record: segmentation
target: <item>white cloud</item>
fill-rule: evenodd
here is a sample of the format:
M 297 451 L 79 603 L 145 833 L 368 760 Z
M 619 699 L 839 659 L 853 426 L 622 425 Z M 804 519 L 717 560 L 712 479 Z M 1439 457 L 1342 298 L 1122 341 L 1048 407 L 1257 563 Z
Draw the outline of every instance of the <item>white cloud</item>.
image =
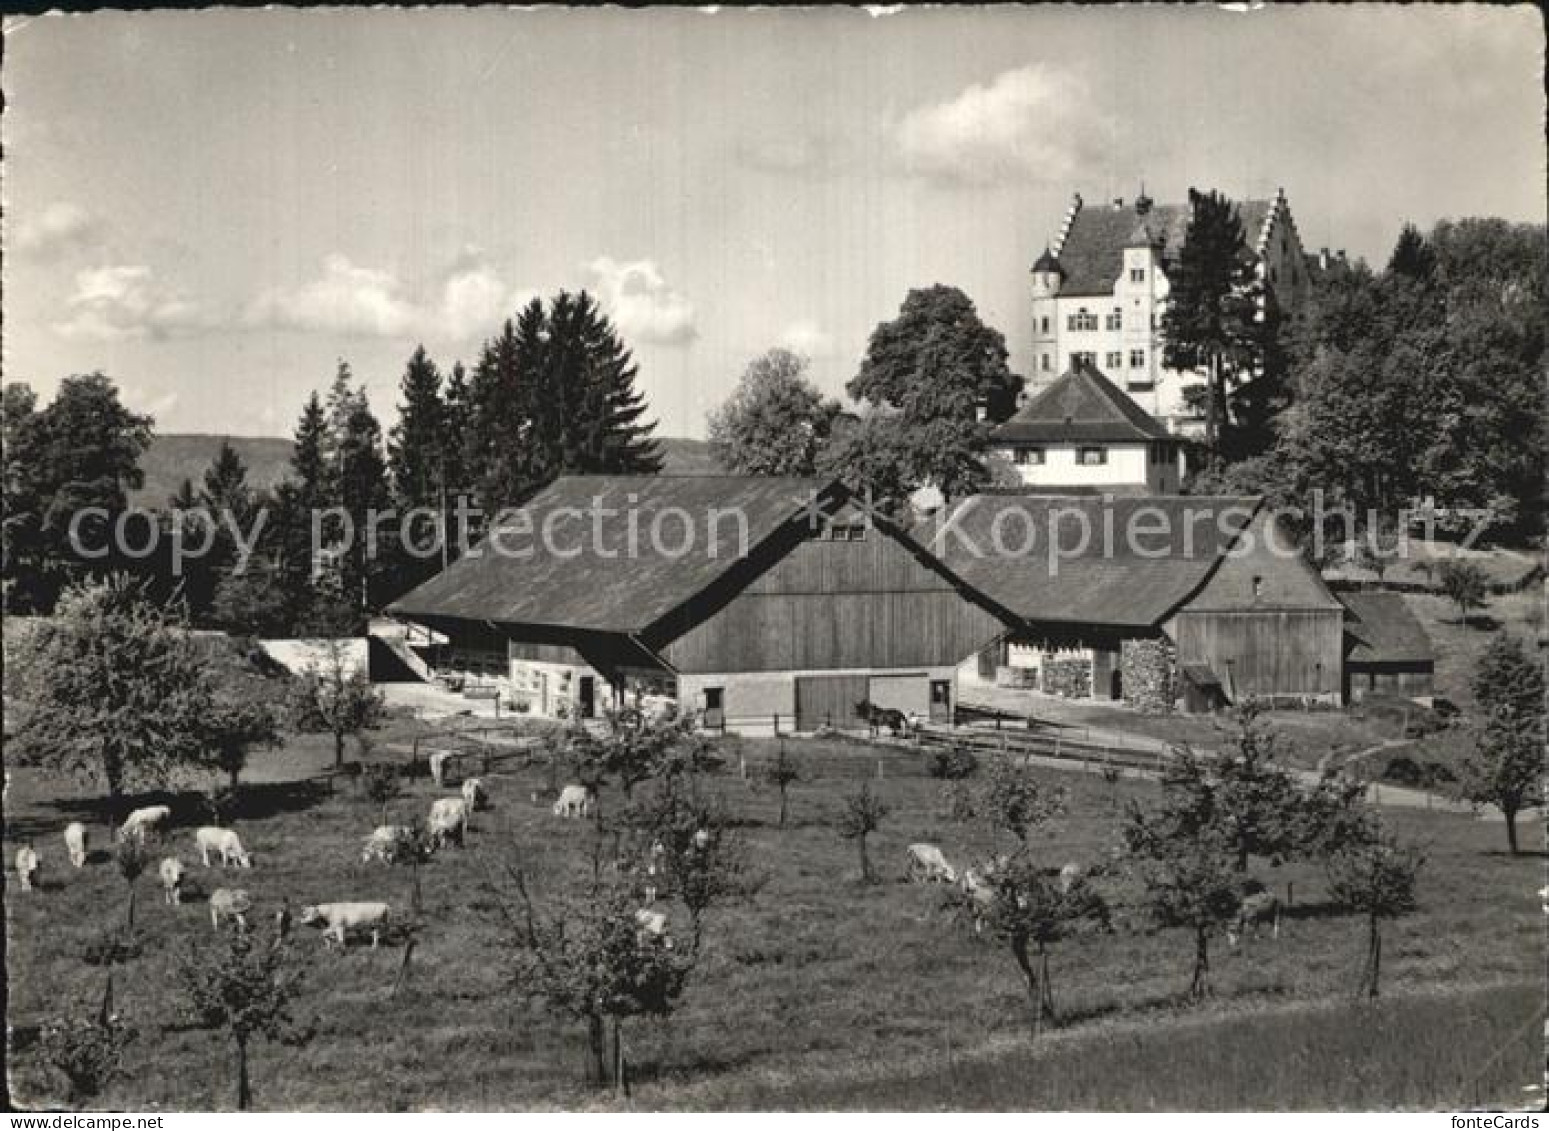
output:
M 74 293 L 65 301 L 66 316 L 53 324 L 54 331 L 64 337 L 109 341 L 130 338 L 166 338 L 211 329 L 214 323 L 195 303 L 157 279 L 151 267 L 140 265 L 109 265 L 76 272 Z
M 403 296 L 400 281 L 389 271 L 357 266 L 342 254 L 334 253 L 325 258 L 322 276 L 292 288 L 272 288 L 262 293 L 248 306 L 243 319 L 250 325 L 302 331 L 326 332 L 357 336 L 389 336 L 412 335 L 419 321 L 419 311 Z
M 974 84 L 949 100 L 912 109 L 897 125 L 893 132 L 899 158 L 907 171 L 940 180 L 972 184 L 987 184 L 1011 178 L 1069 182 L 1090 156 L 1095 156 L 1109 128 L 1105 118 L 1091 110 L 1087 82 L 1073 69 L 1042 64 L 1032 64 L 1000 74 L 986 85 Z
M 669 286 L 653 260 L 622 262 L 604 256 L 591 261 L 587 270 L 604 308 L 625 338 L 661 345 L 684 345 L 698 336 L 695 307 L 684 295 Z
M 48 257 L 89 245 L 100 233 L 102 228 L 100 219 L 80 206 L 68 201 L 55 201 L 37 214 L 19 219 L 14 233 L 13 246 L 18 253 L 37 258 Z
M 249 304 L 243 319 L 247 325 L 365 337 L 419 337 L 469 343 L 490 335 L 530 297 L 531 291 L 508 286 L 475 248 L 461 254 L 442 277 L 432 297 L 421 303 L 410 297 L 409 288 L 391 271 L 357 265 L 338 252 L 324 259 L 322 275 L 293 288 L 270 288 Z
M 800 319 L 785 327 L 778 340 L 778 344 L 791 351 L 809 358 L 823 358 L 831 355 L 834 349 L 834 341 L 831 335 L 822 329 L 813 319 Z

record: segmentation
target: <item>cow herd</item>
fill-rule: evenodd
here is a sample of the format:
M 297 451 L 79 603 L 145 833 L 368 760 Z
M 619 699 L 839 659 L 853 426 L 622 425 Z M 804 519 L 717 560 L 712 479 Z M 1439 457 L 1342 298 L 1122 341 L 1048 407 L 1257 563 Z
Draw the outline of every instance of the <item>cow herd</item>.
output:
M 422 839 L 410 825 L 382 825 L 373 830 L 364 843 L 360 862 L 402 863 L 418 853 L 465 846 L 472 814 L 489 807 L 490 792 L 480 777 L 465 778 L 456 795 L 436 798 L 431 804 Z M 343 901 L 303 906 L 294 921 L 321 930 L 325 947 L 348 946 L 348 935 L 369 936 L 375 949 L 392 919 L 390 904 L 379 901 Z M 204 868 L 253 869 L 254 861 L 234 829 L 205 825 L 194 830 L 194 847 Z M 165 845 L 172 826 L 172 809 L 165 804 L 134 809 L 116 831 L 116 841 L 143 850 L 150 841 Z M 207 903 L 213 928 L 229 922 L 245 930 L 255 902 L 246 888 L 221 886 L 210 892 Z M 183 904 L 188 868 L 175 853 L 161 857 L 155 871 L 166 905 L 176 906 Z M 595 794 L 585 786 L 565 785 L 552 809 L 556 816 L 578 818 L 591 816 L 595 809 Z M 34 891 L 42 858 L 30 840 L 19 847 L 13 859 L 20 891 Z M 73 820 L 62 830 L 67 857 L 72 868 L 85 868 L 89 857 L 89 835 L 85 824 Z M 642 908 L 636 923 L 643 935 L 665 939 L 666 921 L 662 913 Z M 280 934 L 288 933 L 292 918 L 288 899 L 274 915 Z M 445 785 L 445 755 L 431 755 L 431 773 L 438 785 Z

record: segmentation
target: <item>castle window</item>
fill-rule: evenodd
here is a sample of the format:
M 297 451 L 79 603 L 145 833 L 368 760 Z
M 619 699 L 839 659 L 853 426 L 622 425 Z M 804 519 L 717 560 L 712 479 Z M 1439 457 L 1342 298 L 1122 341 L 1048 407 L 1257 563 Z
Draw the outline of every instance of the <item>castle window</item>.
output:
M 1133 283 L 1144 283 L 1145 279 L 1145 267 L 1132 267 L 1130 271 L 1130 281 Z
M 1122 310 L 1119 308 L 1114 308 L 1110 314 L 1106 317 L 1105 324 L 1105 328 L 1110 331 L 1117 331 L 1122 329 Z
M 1129 363 L 1131 368 L 1144 368 L 1146 362 L 1145 357 L 1145 353 L 1143 349 L 1132 349 L 1130 352 Z
M 1014 450 L 1013 458 L 1015 463 L 1020 466 L 1035 465 L 1043 465 L 1045 461 L 1045 452 L 1043 448 L 1035 447 L 1019 447 Z
M 1081 367 L 1083 364 L 1095 366 L 1097 362 L 1097 356 L 1095 352 L 1089 351 L 1077 351 L 1070 354 L 1070 363 L 1072 367 Z
M 1109 351 L 1106 356 L 1106 364 L 1109 369 L 1115 369 L 1122 365 L 1122 351 Z
M 1099 328 L 1096 314 L 1082 307 L 1068 318 L 1068 329 L 1074 332 L 1079 331 L 1095 331 Z
M 1047 335 L 1050 331 L 1050 320 L 1046 315 L 1040 318 L 1040 333 Z
M 1051 355 L 1047 353 L 1040 354 L 1040 366 L 1041 370 L 1047 372 L 1051 370 Z

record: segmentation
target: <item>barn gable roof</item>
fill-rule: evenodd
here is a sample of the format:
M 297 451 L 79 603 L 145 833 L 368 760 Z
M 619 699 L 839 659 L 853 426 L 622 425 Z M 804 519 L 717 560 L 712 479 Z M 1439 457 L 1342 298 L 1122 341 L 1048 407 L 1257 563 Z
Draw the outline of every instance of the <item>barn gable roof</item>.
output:
M 450 619 L 637 638 L 651 635 L 641 646 L 657 646 L 693 624 L 684 608 L 697 599 L 721 597 L 751 581 L 761 568 L 757 559 L 772 561 L 802 538 L 816 513 L 846 521 L 857 511 L 840 483 L 803 477 L 655 476 L 573 476 L 561 478 L 492 530 L 474 550 L 390 605 L 389 614 L 433 622 Z M 938 559 L 896 526 L 872 515 L 871 527 L 904 544 L 919 560 L 963 591 L 967 586 Z M 692 527 L 695 541 L 682 550 L 684 531 Z M 989 604 L 981 594 L 965 592 L 965 598 Z
M 918 540 L 944 560 L 949 569 L 1023 621 L 1141 627 L 1155 627 L 1202 589 L 1258 513 L 1262 500 L 1256 497 L 1164 496 L 1126 497 L 981 495 L 967 498 L 913 532 Z
M 1408 607 L 1401 594 L 1365 591 L 1349 591 L 1338 595 L 1346 610 L 1344 623 L 1348 660 L 1359 663 L 1425 663 L 1434 661 L 1434 652 L 1426 631 Z
M 1056 443 L 1143 441 L 1173 438 L 1163 425 L 1147 413 L 1088 360 L 1079 360 L 1054 382 L 1026 403 L 1015 415 L 994 430 L 991 442 Z

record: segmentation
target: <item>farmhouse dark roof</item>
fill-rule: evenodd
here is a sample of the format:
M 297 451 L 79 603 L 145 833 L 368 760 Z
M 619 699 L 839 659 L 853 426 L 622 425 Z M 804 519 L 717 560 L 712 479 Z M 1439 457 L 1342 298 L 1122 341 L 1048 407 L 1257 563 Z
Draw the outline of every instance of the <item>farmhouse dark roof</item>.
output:
M 1256 497 L 1158 496 L 1112 498 L 982 495 L 967 498 L 911 531 L 915 539 L 941 558 L 957 576 L 1024 621 L 1154 627 L 1198 592 L 1257 512 L 1262 500 Z
M 1428 635 L 1399 593 L 1351 591 L 1337 595 L 1346 610 L 1344 628 L 1348 650 L 1346 659 L 1359 663 L 1399 663 L 1418 664 L 1434 662 L 1434 653 Z
M 1080 360 L 993 432 L 993 440 L 1026 443 L 1054 443 L 1120 441 L 1142 441 L 1173 438 L 1164 426 L 1135 403 L 1090 361 Z
M 471 552 L 388 607 L 394 615 L 564 627 L 610 633 L 638 633 L 703 590 L 752 549 L 801 512 L 807 500 L 827 487 L 826 481 L 799 478 L 658 476 L 574 476 L 559 479 L 498 528 L 501 545 L 512 551 L 529 550 L 525 558 L 493 550 L 494 530 Z M 692 522 L 696 540 L 688 552 L 676 555 L 684 527 L 679 510 Z M 634 549 L 630 550 L 629 513 L 635 522 Z M 651 537 L 652 524 L 661 517 L 660 539 Z M 736 514 L 746 517 L 746 541 L 741 534 Z M 543 534 L 546 522 L 553 526 L 546 546 Z M 594 504 L 602 520 L 592 519 Z
M 1164 263 L 1171 265 L 1183 243 L 1190 214 L 1188 205 L 1152 205 L 1141 215 L 1135 208 L 1083 207 L 1077 211 L 1062 244 L 1055 250 L 1066 277 L 1060 290 L 1061 296 L 1087 296 L 1110 295 L 1123 269 L 1123 252 L 1127 246 L 1137 246 L 1140 224 L 1144 225 L 1147 242 L 1160 242 Z M 1272 208 L 1269 200 L 1249 200 L 1236 203 L 1248 249 L 1253 249 Z

